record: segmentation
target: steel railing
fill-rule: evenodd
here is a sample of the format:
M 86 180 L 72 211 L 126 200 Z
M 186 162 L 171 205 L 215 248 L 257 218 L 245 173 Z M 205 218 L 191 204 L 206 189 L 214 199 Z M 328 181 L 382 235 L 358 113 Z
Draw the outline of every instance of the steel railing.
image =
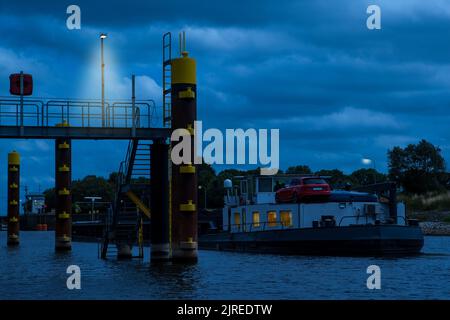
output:
M 290 229 L 295 228 L 293 224 L 284 222 L 277 221 L 273 222 L 265 221 L 263 222 L 256 222 L 236 224 L 232 224 L 226 225 L 224 229 L 228 229 L 228 227 L 230 231 L 241 231 L 245 232 L 258 231 L 274 230 L 281 229 Z M 369 220 L 367 215 L 363 215 L 359 216 L 355 215 L 347 216 L 342 216 L 338 224 L 339 228 L 341 225 L 343 220 L 351 218 L 355 219 L 360 218 L 365 218 L 367 225 Z M 403 219 L 405 225 L 408 225 L 408 219 L 402 216 L 398 216 L 397 219 L 399 218 Z M 374 216 L 374 220 L 377 218 Z
M 0 97 L 0 126 L 30 126 L 51 127 L 61 123 L 66 122 L 72 127 L 102 127 L 102 105 L 100 100 L 75 100 L 51 99 L 47 100 L 25 99 L 23 103 L 23 109 L 19 99 L 3 98 Z M 106 127 L 113 128 L 151 128 L 156 122 L 156 108 L 154 100 L 138 100 L 134 104 L 130 101 L 109 101 L 105 102 L 105 107 Z
M 369 221 L 369 217 L 372 218 L 373 221 L 377 220 L 378 214 L 371 215 L 367 215 L 350 215 L 341 217 L 341 218 L 339 221 L 338 226 L 341 226 L 343 220 L 352 218 L 354 219 L 358 219 L 365 218 L 366 223 L 367 225 Z M 404 223 L 404 225 L 408 225 L 408 219 L 402 216 L 398 216 L 395 218 L 399 219 L 399 218 L 403 219 Z
M 364 218 L 366 222 L 367 225 L 368 223 L 368 215 L 346 215 L 348 216 L 343 216 L 339 221 L 338 226 L 341 226 L 342 221 L 347 219 L 351 219 L 351 218 L 359 220 Z M 372 218 L 376 219 L 376 215 Z
M 231 224 L 227 225 L 228 228 L 229 226 L 231 231 L 243 231 L 245 232 L 258 231 L 273 230 L 277 227 L 281 227 L 281 229 L 293 229 L 294 225 L 291 223 L 282 222 L 278 221 L 272 222 L 266 221 L 264 222 L 256 222 L 241 224 Z
M 21 112 L 21 105 L 20 100 L 16 99 L 0 99 L 0 125 L 3 126 L 9 125 L 12 126 L 20 126 L 21 124 L 28 125 L 34 125 L 39 126 L 41 123 L 42 115 L 44 108 L 44 102 L 39 100 L 25 100 L 23 104 L 23 112 Z

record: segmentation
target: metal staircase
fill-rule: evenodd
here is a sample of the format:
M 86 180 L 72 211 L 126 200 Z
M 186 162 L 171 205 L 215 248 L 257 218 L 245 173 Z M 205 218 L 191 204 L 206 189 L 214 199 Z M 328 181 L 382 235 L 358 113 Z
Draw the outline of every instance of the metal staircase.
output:
M 171 120 L 171 113 L 172 109 L 171 100 L 171 93 L 172 71 L 171 67 L 172 61 L 172 39 L 171 34 L 172 33 L 168 32 L 163 35 L 162 46 L 162 53 L 163 61 L 162 60 L 163 69 L 163 127 L 167 128 L 171 128 L 172 125 Z M 172 227 L 171 229 L 172 221 L 172 186 L 170 181 L 169 184 L 169 243 L 171 243 L 172 235 Z M 168 163 L 169 181 L 173 180 L 172 179 L 171 175 L 172 169 L 172 161 L 169 160 Z M 169 156 L 171 152 L 171 147 L 169 145 Z
M 150 212 L 149 208 L 150 198 L 150 143 L 142 140 L 130 140 L 125 160 L 120 164 L 119 171 L 116 178 L 116 190 L 114 203 L 110 215 L 105 224 L 105 231 L 101 251 L 101 258 L 106 259 L 108 252 L 108 248 L 110 244 L 125 244 L 131 247 L 137 242 L 141 250 L 138 258 L 142 256 L 142 237 L 138 237 L 142 232 L 144 215 L 150 218 Z
M 101 258 L 106 259 L 108 252 L 108 248 L 110 244 L 116 244 L 125 243 L 131 246 L 137 242 L 141 244 L 142 234 L 142 227 L 143 215 L 150 219 L 150 212 L 149 208 L 150 198 L 150 144 L 137 140 L 130 140 L 125 160 L 120 165 L 116 181 L 116 194 L 114 204 L 109 216 L 106 218 L 104 238 L 101 247 Z M 163 77 L 162 81 L 163 87 L 163 128 L 171 128 L 171 84 L 172 40 L 171 33 L 169 32 L 163 35 L 162 47 L 163 63 Z M 169 220 L 171 217 L 171 204 L 169 201 Z M 181 42 L 184 36 L 180 38 L 180 53 L 182 45 Z M 169 186 L 169 197 L 171 197 L 171 186 Z M 169 173 L 171 164 L 169 160 Z
M 169 32 L 163 35 L 163 49 L 162 47 L 163 55 L 163 80 L 162 78 L 163 86 L 163 126 L 171 128 L 171 61 L 172 57 L 171 56 L 171 33 Z

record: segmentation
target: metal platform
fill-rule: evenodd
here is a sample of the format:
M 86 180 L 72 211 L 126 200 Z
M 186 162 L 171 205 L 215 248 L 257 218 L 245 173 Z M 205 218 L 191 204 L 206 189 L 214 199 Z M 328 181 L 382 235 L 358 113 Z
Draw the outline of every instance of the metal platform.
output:
M 134 105 L 131 101 L 119 101 L 113 102 L 109 101 L 105 103 L 105 126 L 102 126 L 102 108 L 101 101 L 97 100 L 31 99 L 25 99 L 22 106 L 20 99 L 8 98 L 0 98 L 0 138 L 26 138 L 53 139 L 63 137 L 74 139 L 92 139 L 96 140 L 109 139 L 113 140 L 122 139 L 136 139 L 151 140 L 159 138 L 166 138 L 170 136 L 170 129 L 162 127 L 162 123 L 158 126 L 155 110 L 154 100 L 136 101 Z M 67 126 L 60 126 L 63 122 Z

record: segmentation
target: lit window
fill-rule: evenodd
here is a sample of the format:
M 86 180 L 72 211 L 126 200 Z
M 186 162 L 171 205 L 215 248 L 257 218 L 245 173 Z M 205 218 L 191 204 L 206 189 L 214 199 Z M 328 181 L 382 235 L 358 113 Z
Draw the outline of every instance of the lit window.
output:
M 238 226 L 239 228 L 240 226 L 240 214 L 236 212 L 235 214 L 234 212 L 234 224 Z
M 253 227 L 260 227 L 260 213 L 256 211 L 255 213 L 254 211 L 252 215 Z
M 293 226 L 292 219 L 292 212 L 290 211 L 280 211 L 280 216 L 281 222 L 284 227 L 291 227 Z
M 268 226 L 271 227 L 275 227 L 277 224 L 277 212 L 275 211 L 269 211 L 267 214 Z

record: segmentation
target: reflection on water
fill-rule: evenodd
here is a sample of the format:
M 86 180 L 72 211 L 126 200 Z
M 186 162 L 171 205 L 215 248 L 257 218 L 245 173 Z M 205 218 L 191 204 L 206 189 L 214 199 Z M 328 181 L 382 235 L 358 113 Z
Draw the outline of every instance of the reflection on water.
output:
M 286 256 L 200 251 L 199 263 L 194 265 L 183 265 L 167 263 L 160 265 L 149 264 L 149 248 L 145 248 L 145 260 L 118 261 L 112 258 L 105 261 L 98 259 L 97 243 L 74 243 L 72 252 L 54 253 L 53 232 L 21 232 L 21 247 L 11 248 L 6 247 L 6 232 L 0 232 L 0 299 L 7 299 L 450 299 L 450 237 L 426 237 L 422 256 L 394 258 Z M 367 290 L 366 285 L 366 268 L 373 263 L 381 267 L 382 290 Z M 77 264 L 81 269 L 81 290 L 70 290 L 66 289 L 67 266 Z

